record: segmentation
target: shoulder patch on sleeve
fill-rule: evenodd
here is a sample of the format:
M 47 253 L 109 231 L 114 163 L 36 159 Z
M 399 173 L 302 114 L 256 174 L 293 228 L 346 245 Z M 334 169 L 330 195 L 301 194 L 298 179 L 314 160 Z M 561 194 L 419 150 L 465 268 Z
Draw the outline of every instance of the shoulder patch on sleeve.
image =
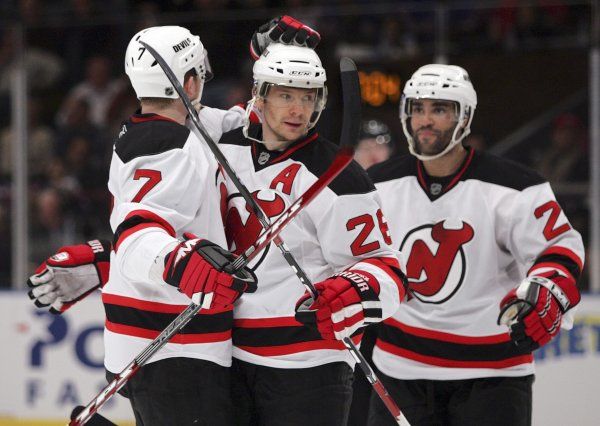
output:
M 170 150 L 183 148 L 190 134 L 190 130 L 183 126 L 173 122 L 165 121 L 150 121 L 133 124 L 129 122 L 126 124 L 127 129 L 115 143 L 115 151 L 121 160 L 125 163 L 139 157 L 159 154 Z
M 339 147 L 333 143 L 319 136 L 314 142 L 307 145 L 307 149 L 301 149 L 292 154 L 291 158 L 304 164 L 308 170 L 316 176 L 321 176 L 330 165 L 338 151 Z M 329 188 L 338 195 L 360 194 L 374 191 L 375 187 L 364 169 L 357 162 L 353 161 L 329 184 Z
M 511 160 L 485 152 L 482 153 L 477 153 L 478 157 L 470 169 L 465 174 L 464 179 L 474 179 L 510 188 L 521 191 L 529 187 L 537 185 L 547 181 L 535 171 L 521 164 Z
M 417 159 L 411 155 L 404 155 L 397 157 L 393 157 L 381 163 L 374 165 L 367 170 L 367 172 L 373 183 L 379 183 L 402 178 L 404 177 L 417 175 Z

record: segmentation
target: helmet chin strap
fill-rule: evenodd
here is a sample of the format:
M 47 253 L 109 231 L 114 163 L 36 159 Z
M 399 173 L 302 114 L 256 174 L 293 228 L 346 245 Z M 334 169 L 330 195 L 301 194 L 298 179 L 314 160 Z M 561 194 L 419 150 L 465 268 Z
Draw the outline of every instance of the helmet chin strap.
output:
M 203 92 L 203 90 L 204 84 L 206 80 L 205 76 L 205 72 L 201 70 L 196 72 L 197 80 L 200 87 L 198 94 L 194 99 L 190 101 L 192 105 L 197 112 L 199 112 L 201 108 L 201 104 L 200 103 Z
M 431 155 L 425 155 L 417 153 L 415 148 L 416 144 L 415 145 L 414 137 L 411 135 L 408 139 L 409 150 L 411 154 L 417 158 L 422 161 L 429 161 L 434 160 L 440 158 L 445 155 L 449 152 L 457 145 L 470 133 L 470 129 L 466 129 L 463 127 L 461 128 L 458 123 L 454 130 L 451 141 L 447 145 L 444 150 L 443 150 L 437 154 Z M 457 137 L 458 133 L 462 129 L 464 130 L 460 137 Z

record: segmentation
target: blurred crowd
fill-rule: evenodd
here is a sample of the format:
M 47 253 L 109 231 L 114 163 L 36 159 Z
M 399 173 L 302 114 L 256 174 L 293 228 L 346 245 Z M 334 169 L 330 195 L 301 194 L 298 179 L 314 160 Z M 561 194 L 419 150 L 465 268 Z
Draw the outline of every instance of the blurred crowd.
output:
M 11 126 L 10 93 L 19 37 L 17 22 L 23 24 L 25 39 L 24 61 L 28 79 L 28 145 L 30 265 L 36 265 L 61 245 L 77 242 L 93 237 L 112 237 L 108 222 L 110 197 L 106 187 L 112 144 L 123 120 L 136 110 L 137 101 L 122 71 L 122 57 L 127 41 L 139 29 L 153 25 L 181 23 L 201 35 L 217 78 L 206 87 L 202 101 L 210 106 L 227 107 L 248 99 L 251 64 L 247 52 L 247 42 L 253 31 L 270 17 L 285 13 L 299 18 L 318 29 L 323 37 L 320 53 L 324 56 L 351 52 L 355 60 L 388 62 L 407 57 L 433 53 L 435 37 L 435 6 L 452 4 L 438 1 L 419 1 L 338 0 L 327 2 L 312 0 L 172 0 L 168 1 L 84 0 L 7 0 L 0 5 L 0 173 L 0 286 L 10 284 L 11 232 L 10 207 L 11 142 L 16 135 Z M 585 44 L 589 28 L 589 9 L 583 1 L 580 5 L 541 0 L 522 6 L 515 0 L 500 0 L 495 8 L 476 7 L 469 10 L 448 9 L 449 34 L 448 53 L 488 48 L 527 49 L 564 43 Z M 587 127 L 580 116 L 567 114 L 559 116 L 549 129 L 549 141 L 519 159 L 533 165 L 553 182 L 587 182 Z M 386 123 L 373 117 L 365 120 L 357 156 L 365 167 L 406 150 L 403 135 L 394 133 L 398 123 Z M 477 133 L 466 142 L 482 150 L 494 143 Z

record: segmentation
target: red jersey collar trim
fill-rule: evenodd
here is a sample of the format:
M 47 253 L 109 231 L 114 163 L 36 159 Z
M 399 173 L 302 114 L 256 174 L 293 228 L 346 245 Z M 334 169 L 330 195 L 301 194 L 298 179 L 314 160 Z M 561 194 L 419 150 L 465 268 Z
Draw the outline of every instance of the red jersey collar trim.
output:
M 151 121 L 166 121 L 175 123 L 179 124 L 174 120 L 170 118 L 166 117 L 153 113 L 149 113 L 145 114 L 136 114 L 132 115 L 130 119 L 132 123 L 139 123 Z
M 282 161 L 290 157 L 293 153 L 312 142 L 316 140 L 319 136 L 317 132 L 312 133 L 314 134 L 307 135 L 305 139 L 301 139 L 296 141 L 274 159 L 268 162 L 268 164 L 274 164 Z M 253 139 L 252 142 L 252 146 L 251 146 L 253 158 L 256 158 L 257 154 L 256 143 Z
M 471 163 L 475 153 L 474 149 L 470 147 L 466 149 L 469 151 L 466 159 L 463 164 L 447 186 L 442 193 L 442 194 L 447 192 L 455 186 L 460 180 L 468 168 Z M 424 170 L 423 162 L 417 159 L 417 171 L 419 184 L 420 184 L 424 191 L 428 191 L 426 182 L 425 177 L 426 172 Z
M 290 157 L 293 153 L 312 142 L 318 138 L 318 133 L 315 133 L 309 136 L 305 139 L 295 143 L 291 146 L 286 149 L 281 155 L 276 158 L 271 162 L 272 164 L 280 162 Z

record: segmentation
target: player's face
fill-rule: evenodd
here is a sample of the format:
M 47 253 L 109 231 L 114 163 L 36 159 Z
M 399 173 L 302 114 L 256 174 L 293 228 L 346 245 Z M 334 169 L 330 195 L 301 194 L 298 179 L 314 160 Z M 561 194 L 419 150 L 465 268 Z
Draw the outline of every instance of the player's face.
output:
M 280 86 L 272 86 L 263 102 L 263 114 L 264 118 L 263 127 L 263 139 L 266 141 L 293 141 L 301 137 L 307 133 L 307 127 L 312 114 L 315 110 L 317 95 L 317 89 L 305 89 L 291 88 Z
M 359 141 L 359 142 L 355 152 L 354 158 L 365 170 L 373 165 L 384 161 L 388 159 L 390 155 L 390 148 L 388 144 L 382 143 L 378 143 L 375 138 L 369 138 Z
M 457 124 L 457 117 L 456 106 L 454 102 L 449 101 L 426 99 L 416 99 L 411 101 L 409 108 L 410 120 L 410 124 L 417 153 L 424 155 L 435 155 L 443 151 L 448 145 L 452 139 L 452 135 Z

